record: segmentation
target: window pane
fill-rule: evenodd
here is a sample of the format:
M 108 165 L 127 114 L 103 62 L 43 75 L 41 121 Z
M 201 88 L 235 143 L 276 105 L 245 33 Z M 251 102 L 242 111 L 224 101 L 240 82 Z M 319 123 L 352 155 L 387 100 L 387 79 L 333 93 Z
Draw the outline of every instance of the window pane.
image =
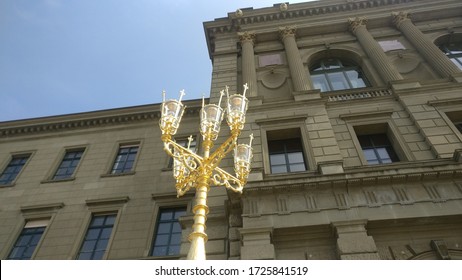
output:
M 84 252 L 93 251 L 95 247 L 96 243 L 96 241 L 94 240 L 92 241 L 85 241 L 82 247 L 81 251 Z
M 284 164 L 286 163 L 285 154 L 272 154 L 271 156 L 270 154 L 270 159 L 271 165 L 277 165 Z
M 344 76 L 343 72 L 339 73 L 331 73 L 327 74 L 328 76 L 328 78 L 333 88 L 333 90 L 341 90 L 350 88 Z
M 289 153 L 288 155 L 289 163 L 303 163 L 304 161 L 303 154 L 302 152 L 299 152 L 295 153 Z
M 172 234 L 171 237 L 170 244 L 173 245 L 177 245 L 181 244 L 181 233 L 175 233 L 177 234 Z
M 94 253 L 92 259 L 95 260 L 101 260 L 103 258 L 105 251 L 97 251 L 95 252 Z
M 167 255 L 167 251 L 168 247 L 167 246 L 164 246 L 160 247 L 154 247 L 152 256 L 165 256 Z
M 168 245 L 169 239 L 170 236 L 168 235 L 157 235 L 155 241 L 154 245 L 157 246 L 163 245 L 164 246 Z
M 174 224 L 173 222 L 172 233 L 176 233 L 181 232 L 181 225 L 177 222 L 175 222 Z
M 86 236 L 86 240 L 93 240 L 97 239 L 100 233 L 101 229 L 97 228 L 95 229 L 89 229 Z
M 178 255 L 180 251 L 180 246 L 171 246 L 170 245 L 168 254 L 171 255 Z
M 96 216 L 92 218 L 91 226 L 99 226 L 103 225 L 105 217 L 106 216 Z
M 367 161 L 372 160 L 377 160 L 377 157 L 373 149 L 365 149 L 363 150 L 364 154 L 364 155 Z
M 324 74 L 319 74 L 321 75 L 313 75 L 311 76 L 313 83 L 314 88 L 317 89 L 321 90 L 321 92 L 325 92 L 330 90 L 330 89 L 325 76 Z
M 158 228 L 157 233 L 159 234 L 170 233 L 171 229 L 171 223 L 160 223 L 158 226 Z
M 106 228 L 102 229 L 100 237 L 100 239 L 109 239 L 112 231 L 112 227 L 108 228 Z
M 281 165 L 279 166 L 271 166 L 271 173 L 275 174 L 282 173 L 286 173 L 288 172 L 287 167 L 286 165 Z
M 349 70 L 351 71 L 347 71 L 346 73 L 351 84 L 353 88 L 361 88 L 366 86 L 363 80 L 360 76 L 358 72 L 353 70 Z
M 305 171 L 306 169 L 305 170 L 305 166 L 302 162 L 301 164 L 291 164 L 290 167 L 290 172 L 296 172 Z
M 91 258 L 92 253 L 80 253 L 78 257 L 79 260 L 90 260 Z
M 171 220 L 173 217 L 173 210 L 163 210 L 160 214 L 160 220 L 162 221 Z

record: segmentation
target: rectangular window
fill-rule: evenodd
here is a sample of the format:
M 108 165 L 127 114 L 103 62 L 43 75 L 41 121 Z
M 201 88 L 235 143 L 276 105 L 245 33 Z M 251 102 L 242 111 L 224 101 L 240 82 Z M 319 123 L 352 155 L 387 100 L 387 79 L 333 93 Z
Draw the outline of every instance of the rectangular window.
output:
M 454 111 L 452 112 L 446 112 L 446 114 L 450 120 L 454 125 L 457 130 L 461 133 L 462 133 L 462 111 Z
M 139 145 L 123 145 L 125 146 L 120 146 L 112 168 L 111 170 L 111 174 L 118 174 L 131 172 L 139 149 Z
M 364 154 L 365 158 L 370 165 L 391 163 L 400 161 L 398 157 L 394 150 L 392 145 L 385 133 L 379 133 L 381 134 L 358 135 L 358 139 Z
M 181 239 L 181 234 L 182 230 L 178 219 L 186 213 L 186 207 L 179 208 L 170 208 L 160 209 L 159 212 L 153 246 L 151 253 L 152 256 L 168 256 L 177 255 L 180 253 Z
M 105 254 L 106 250 L 114 225 L 116 217 L 116 214 L 112 214 L 110 215 L 97 215 L 93 216 L 90 225 L 88 229 L 84 240 L 79 252 L 77 259 L 82 260 L 101 260 Z
M 308 167 L 306 167 L 302 141 L 299 129 L 286 129 L 288 130 L 274 131 L 267 131 L 268 143 L 268 147 L 271 171 L 272 174 L 306 171 Z
M 31 155 L 16 155 L 18 156 L 13 156 L 11 160 L 3 172 L 1 173 L 0 178 L 0 185 L 7 185 L 12 184 L 26 163 L 30 156 Z
M 8 257 L 8 259 L 15 260 L 29 260 L 32 256 L 46 228 L 48 224 L 49 220 L 47 219 L 45 220 L 39 220 L 31 221 L 27 222 L 25 226 L 21 232 L 15 244 Z
M 80 149 L 82 150 L 66 151 L 66 152 L 54 176 L 53 175 L 53 180 L 58 180 L 70 178 L 72 177 L 75 171 L 75 170 L 79 163 L 84 151 L 84 149 Z

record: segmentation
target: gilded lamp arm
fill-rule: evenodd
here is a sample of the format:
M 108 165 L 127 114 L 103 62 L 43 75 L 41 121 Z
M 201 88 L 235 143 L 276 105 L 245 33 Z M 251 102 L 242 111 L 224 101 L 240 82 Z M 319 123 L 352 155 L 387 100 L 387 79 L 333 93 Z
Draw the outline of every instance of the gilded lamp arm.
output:
M 242 193 L 243 188 L 246 182 L 246 180 L 245 179 L 241 180 L 230 174 L 222 169 L 218 167 L 216 168 L 215 169 L 215 173 L 211 178 L 211 180 L 215 186 L 225 186 L 226 188 L 238 193 Z

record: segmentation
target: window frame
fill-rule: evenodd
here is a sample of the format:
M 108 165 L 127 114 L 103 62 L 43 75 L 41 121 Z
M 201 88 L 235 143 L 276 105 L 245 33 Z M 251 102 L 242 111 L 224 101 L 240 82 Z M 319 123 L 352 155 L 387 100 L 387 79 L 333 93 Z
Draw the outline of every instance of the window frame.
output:
M 44 238 L 45 233 L 47 230 L 50 224 L 50 218 L 43 218 L 41 219 L 35 219 L 25 220 L 24 224 L 11 247 L 9 250 L 7 256 L 6 254 L 6 259 L 11 260 L 33 260 Z M 17 247 L 19 239 L 24 236 L 23 235 L 24 231 L 29 228 L 37 229 L 40 228 L 44 228 L 42 233 L 40 234 L 40 238 L 34 248 L 34 250 L 31 255 L 30 258 L 26 259 L 22 258 L 16 259 L 18 258 L 10 258 L 10 256 L 14 249 Z M 28 226 L 28 224 L 32 223 L 36 223 L 38 222 L 42 224 L 44 224 L 45 222 L 46 221 L 46 225 L 42 226 Z
M 80 238 L 76 238 L 74 244 L 72 248 L 71 259 L 76 260 L 79 255 L 81 246 L 82 246 L 85 239 L 86 234 L 91 222 L 94 215 L 109 215 L 114 214 L 116 216 L 111 234 L 104 254 L 102 260 L 107 260 L 112 247 L 114 238 L 117 232 L 121 216 L 123 211 L 123 207 L 129 200 L 129 196 L 123 196 L 121 197 L 111 197 L 99 199 L 94 199 L 86 200 L 87 209 L 84 220 L 79 230 L 77 236 Z
M 313 150 L 310 144 L 308 132 L 306 128 L 306 120 L 308 117 L 307 113 L 302 115 L 297 115 L 288 117 L 268 118 L 257 120 L 254 121 L 260 126 L 260 128 L 262 155 L 263 162 L 262 163 L 264 176 L 287 176 L 299 174 L 313 173 L 316 171 L 316 167 L 313 156 Z M 300 134 L 301 143 L 303 150 L 303 154 L 306 170 L 298 172 L 281 173 L 271 174 L 271 167 L 269 155 L 268 139 L 267 134 L 268 131 L 281 131 L 288 129 L 298 129 Z
M 149 256 L 152 257 L 161 258 L 165 258 L 176 257 L 180 255 L 181 245 L 181 238 L 180 241 L 180 248 L 178 252 L 178 254 L 172 255 L 168 255 L 168 250 L 166 255 L 154 255 L 154 251 L 155 245 L 156 240 L 159 235 L 159 232 L 158 232 L 160 224 L 170 223 L 171 224 L 175 223 L 175 220 L 181 226 L 179 219 L 172 219 L 168 221 L 162 221 L 161 219 L 161 215 L 164 210 L 173 210 L 174 212 L 181 209 L 185 211 L 185 215 L 187 215 L 188 211 L 187 212 L 188 208 L 187 205 L 185 205 L 181 206 L 159 207 L 157 211 L 157 220 L 156 218 L 154 233 L 152 237 L 152 245 L 149 251 Z M 167 250 L 174 245 L 170 244 L 171 238 L 174 233 L 170 230 L 168 234 L 169 238 L 169 241 L 167 245 Z M 180 234 L 182 234 L 183 230 L 182 231 L 181 229 Z
M 53 164 L 53 168 L 49 171 L 46 177 L 41 183 L 44 183 L 63 182 L 75 180 L 76 176 L 77 173 L 83 161 L 88 149 L 88 145 L 80 145 L 78 146 L 64 147 L 56 158 Z M 81 149 L 83 152 L 81 156 L 78 164 L 74 169 L 72 175 L 66 178 L 56 179 L 54 178 L 62 163 L 64 159 L 64 158 L 68 152 L 80 151 Z
M 314 61 L 309 69 L 309 73 L 314 86 L 315 85 L 314 76 L 323 76 L 328 88 L 327 90 L 319 89 L 321 93 L 328 93 L 336 91 L 348 90 L 363 89 L 367 88 L 372 87 L 372 83 L 368 79 L 364 69 L 358 64 L 347 59 L 342 59 L 336 56 L 329 56 L 320 58 Z M 341 74 L 344 79 L 348 85 L 348 88 L 339 89 L 335 89 L 330 78 L 328 74 Z M 352 81 L 347 73 L 350 71 L 354 71 L 357 73 L 362 75 L 361 81 L 364 83 L 364 87 L 353 87 Z M 332 69 L 328 69 L 314 70 L 315 66 L 319 65 L 323 69 L 326 60 L 335 60 L 340 67 Z M 345 66 L 346 63 L 351 65 Z
M 459 97 L 455 98 L 446 99 L 438 100 L 432 100 L 428 102 L 428 105 L 433 106 L 440 114 L 442 118 L 454 133 L 454 134 L 462 143 L 462 132 L 459 131 L 454 122 L 462 121 L 462 110 L 460 109 L 462 105 L 462 98 Z M 456 118 L 453 116 L 449 116 L 455 114 L 461 115 Z
M 25 151 L 27 152 L 19 152 L 11 153 L 7 160 L 5 160 L 1 167 L 1 171 L 0 176 L 2 176 L 9 165 L 15 157 L 23 157 L 27 156 L 27 158 L 25 162 L 20 170 L 16 175 L 14 179 L 7 184 L 0 184 L 0 188 L 5 187 L 10 187 L 14 186 L 21 175 L 27 166 L 33 156 L 35 152 L 29 151 Z
M 151 252 L 153 247 L 154 247 L 155 235 L 157 231 L 157 218 L 159 217 L 160 209 L 171 208 L 175 208 L 186 207 L 186 214 L 184 217 L 190 216 L 184 219 L 190 221 L 192 226 L 193 221 L 192 214 L 192 205 L 194 198 L 194 193 L 189 192 L 178 198 L 176 193 L 170 192 L 168 193 L 162 193 L 152 194 L 152 198 L 154 205 L 152 213 L 149 233 L 149 237 L 146 242 L 144 255 L 146 259 L 150 259 L 169 260 L 179 259 L 183 256 L 181 252 L 181 246 L 179 255 L 169 256 L 151 256 Z M 185 231 L 190 232 L 192 227 L 188 226 L 183 229 L 182 227 L 182 235 L 183 235 Z M 184 226 L 183 225 L 184 222 L 180 220 L 180 225 Z
M 79 249 L 75 258 L 75 260 L 102 260 L 107 259 L 109 244 L 112 240 L 115 232 L 115 225 L 117 221 L 118 216 L 118 212 L 96 212 L 91 214 L 91 217 L 80 245 Z M 107 243 L 102 256 L 101 259 L 79 259 L 80 254 L 83 253 L 82 250 L 87 239 L 88 234 L 91 229 L 101 229 L 101 231 L 108 227 L 108 226 L 104 224 L 100 226 L 93 226 L 92 223 L 96 217 L 105 217 L 104 220 L 105 222 L 109 216 L 114 216 L 114 221 L 111 228 L 111 232 L 109 238 L 107 239 Z M 96 244 L 101 240 L 100 236 L 102 235 L 100 231 L 96 240 L 95 246 L 91 252 L 92 258 L 96 252 Z
M 103 177 L 113 177 L 130 175 L 134 175 L 136 172 L 136 168 L 141 152 L 143 144 L 143 140 L 128 140 L 126 141 L 118 141 L 113 147 L 111 160 L 109 161 L 107 165 L 105 174 L 101 175 Z M 114 165 L 115 165 L 120 149 L 124 147 L 136 147 L 134 146 L 138 147 L 138 151 L 137 152 L 130 171 L 118 173 L 112 173 Z

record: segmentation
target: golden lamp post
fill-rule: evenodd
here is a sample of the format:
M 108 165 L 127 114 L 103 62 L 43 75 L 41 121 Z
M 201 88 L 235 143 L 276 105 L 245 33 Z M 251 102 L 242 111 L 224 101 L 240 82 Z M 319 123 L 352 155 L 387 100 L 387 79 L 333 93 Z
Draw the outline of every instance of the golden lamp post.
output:
M 173 175 L 176 180 L 176 188 L 178 198 L 192 188 L 196 188 L 195 205 L 192 210 L 194 217 L 193 232 L 188 236 L 191 244 L 187 259 L 192 260 L 206 260 L 205 244 L 207 240 L 206 228 L 205 224 L 209 210 L 207 203 L 207 195 L 211 186 L 223 186 L 235 192 L 241 193 L 249 175 L 252 152 L 251 143 L 254 135 L 250 135 L 250 144 L 238 144 L 237 139 L 245 123 L 245 116 L 248 106 L 248 100 L 245 96 L 248 87 L 245 83 L 243 95 L 237 94 L 229 95 L 228 87 L 220 92 L 220 98 L 218 105 L 212 104 L 205 105 L 202 98 L 202 108 L 200 114 L 200 132 L 203 139 L 202 143 L 203 155 L 201 156 L 189 150 L 189 145 L 192 140 L 192 136 L 189 137 L 188 147 L 184 147 L 176 143 L 173 138 L 177 131 L 185 108 L 181 101 L 185 93 L 181 90 L 179 100 L 165 100 L 165 91 L 162 98 L 160 128 L 162 132 L 161 138 L 164 143 L 164 149 L 173 159 Z M 231 134 L 228 139 L 211 153 L 212 148 L 218 136 L 225 113 Z M 236 177 L 218 167 L 222 159 L 234 149 L 234 168 Z M 221 102 L 226 90 L 227 103 L 225 108 L 221 108 Z

